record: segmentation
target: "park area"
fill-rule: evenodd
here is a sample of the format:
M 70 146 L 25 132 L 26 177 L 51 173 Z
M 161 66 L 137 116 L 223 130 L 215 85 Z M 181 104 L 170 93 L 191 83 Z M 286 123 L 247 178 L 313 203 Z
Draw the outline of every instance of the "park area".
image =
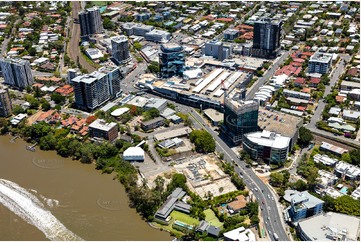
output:
M 216 227 L 218 227 L 222 228 L 223 224 L 223 223 L 219 221 L 219 220 L 216 216 L 214 212 L 210 209 L 208 209 L 204 211 L 206 218 L 204 219 L 212 225 Z

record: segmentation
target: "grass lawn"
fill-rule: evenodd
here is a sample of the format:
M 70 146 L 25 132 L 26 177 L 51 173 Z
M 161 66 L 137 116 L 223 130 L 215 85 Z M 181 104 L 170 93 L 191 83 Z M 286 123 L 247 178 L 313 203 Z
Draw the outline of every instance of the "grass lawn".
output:
M 177 230 L 173 228 L 172 229 L 172 225 L 174 221 L 175 220 L 172 220 L 169 225 L 165 225 L 157 223 L 158 222 L 152 222 L 153 225 L 159 228 L 163 228 L 161 229 L 172 232 L 176 235 L 175 236 L 179 238 L 184 235 L 183 233 L 178 230 Z
M 185 223 L 189 225 L 199 225 L 200 222 L 196 219 L 191 217 L 188 215 L 184 213 L 182 213 L 178 211 L 174 211 L 169 215 L 176 220 L 178 220 Z
M 219 220 L 216 216 L 214 212 L 210 209 L 205 210 L 204 212 L 206 216 L 205 220 L 211 224 L 212 225 L 218 227 L 222 227 L 223 225 L 223 223 L 219 221 Z
M 107 6 L 107 1 L 95 1 L 91 3 L 95 6 L 99 6 L 99 7 L 103 6 Z

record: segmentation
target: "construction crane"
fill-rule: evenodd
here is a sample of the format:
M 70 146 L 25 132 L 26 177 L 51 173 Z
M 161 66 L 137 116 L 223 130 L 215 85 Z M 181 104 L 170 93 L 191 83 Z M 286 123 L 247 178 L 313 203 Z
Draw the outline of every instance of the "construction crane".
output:
M 227 90 L 224 84 L 224 81 L 227 79 L 223 79 L 221 83 L 221 87 L 224 91 L 224 99 L 223 104 L 225 104 L 227 92 Z

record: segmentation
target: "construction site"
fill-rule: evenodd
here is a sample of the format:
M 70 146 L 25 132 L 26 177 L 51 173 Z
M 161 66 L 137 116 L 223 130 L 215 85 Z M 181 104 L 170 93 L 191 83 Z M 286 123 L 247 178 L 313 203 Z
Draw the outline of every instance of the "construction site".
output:
M 215 163 L 219 160 L 213 155 L 204 155 L 197 158 L 174 166 L 177 172 L 181 173 L 185 175 L 187 179 L 187 184 L 190 189 L 201 197 L 207 199 L 210 193 L 214 197 L 234 191 L 238 190 L 231 181 L 230 177 L 222 171 L 222 169 Z

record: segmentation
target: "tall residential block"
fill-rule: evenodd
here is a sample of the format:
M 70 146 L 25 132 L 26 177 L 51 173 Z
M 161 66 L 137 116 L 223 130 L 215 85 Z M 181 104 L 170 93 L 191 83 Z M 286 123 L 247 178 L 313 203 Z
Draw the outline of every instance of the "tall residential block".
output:
M 129 48 L 129 44 L 128 39 L 126 36 L 122 35 L 123 36 L 115 36 L 111 38 L 112 52 L 112 57 L 119 63 L 117 64 L 129 62 L 128 61 L 130 60 Z
M 11 115 L 12 113 L 12 105 L 8 89 L 6 88 L 4 89 L 0 89 L 0 117 L 7 117 Z
M 185 54 L 184 49 L 182 46 L 175 44 L 162 44 L 160 47 L 159 57 L 160 69 L 160 76 L 163 78 L 168 78 L 176 75 L 177 76 L 183 76 L 184 69 L 185 65 Z
M 203 54 L 207 56 L 211 56 L 218 60 L 223 61 L 224 59 L 228 59 L 232 54 L 232 46 L 225 46 L 223 42 L 219 41 L 209 41 L 211 42 L 206 42 L 204 47 L 202 50 Z
M 123 77 L 123 75 L 118 67 L 115 68 L 111 67 L 103 67 L 96 71 L 89 74 L 77 76 L 71 80 L 71 83 L 74 87 L 75 99 L 75 103 L 78 108 L 85 110 L 93 110 L 106 102 L 111 99 L 119 96 L 122 91 L 120 85 L 121 80 Z
M 332 57 L 333 55 L 329 53 L 327 53 L 315 52 L 311 57 L 309 61 L 308 68 L 308 72 L 310 73 L 314 73 L 325 74 L 329 73 L 332 61 Z
M 80 12 L 79 13 L 79 20 L 81 32 L 81 36 L 85 36 L 102 33 L 103 31 L 102 18 L 101 20 L 100 9 L 97 7 L 93 7 Z
M 254 101 L 246 101 L 238 100 L 236 101 L 230 98 L 228 100 L 226 97 L 224 108 L 224 125 L 222 128 L 225 134 L 231 139 L 234 144 L 240 144 L 242 141 L 244 133 L 245 134 L 258 131 L 259 130 L 258 123 L 258 112 L 259 106 L 258 102 Z
M 34 81 L 29 61 L 24 60 L 20 59 L 1 59 L 0 61 L 0 65 L 4 79 L 4 83 L 20 89 L 23 89 L 30 85 L 32 85 Z
M 253 43 L 252 54 L 257 57 L 268 58 L 275 58 L 280 47 L 280 41 L 282 25 L 282 20 L 273 20 L 268 18 L 264 18 L 254 22 L 254 26 Z

